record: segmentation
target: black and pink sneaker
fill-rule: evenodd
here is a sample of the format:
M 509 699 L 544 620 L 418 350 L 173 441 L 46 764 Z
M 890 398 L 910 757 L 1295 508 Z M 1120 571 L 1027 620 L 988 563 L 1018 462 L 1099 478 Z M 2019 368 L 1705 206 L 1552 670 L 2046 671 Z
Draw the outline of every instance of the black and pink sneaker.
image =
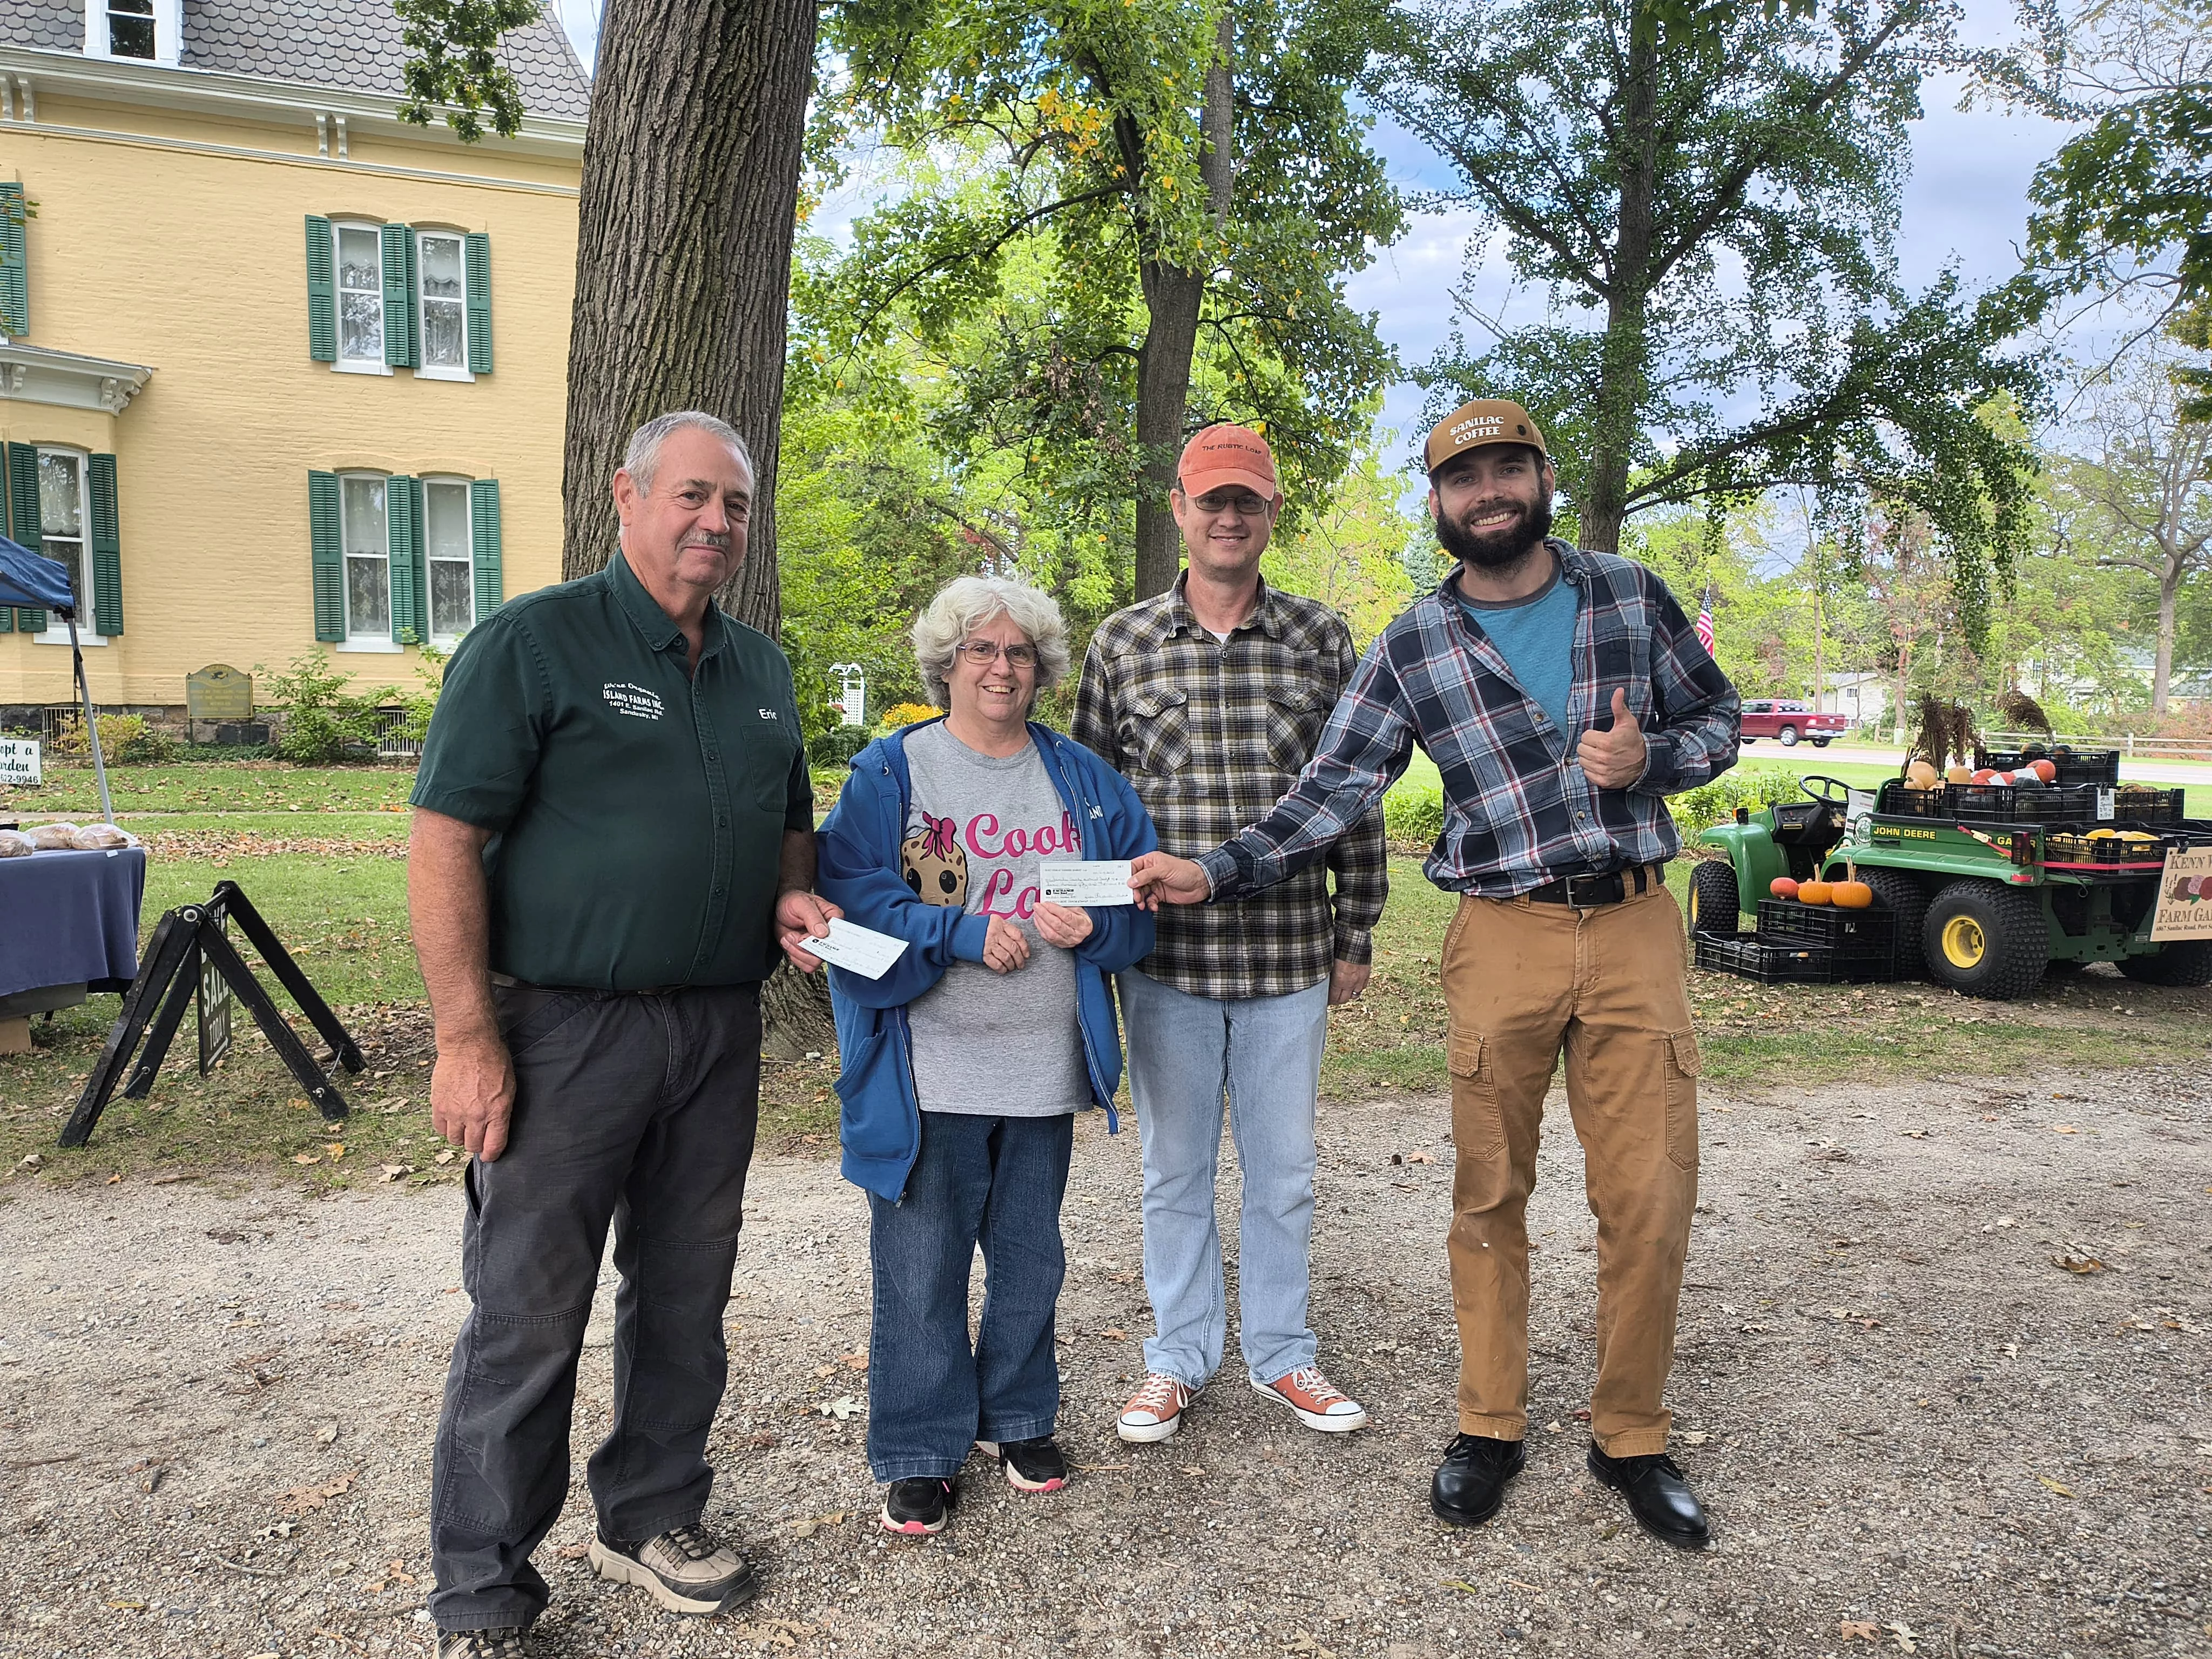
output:
M 892 1481 L 887 1489 L 881 1513 L 881 1525 L 886 1532 L 909 1535 L 931 1535 L 943 1530 L 956 1495 L 952 1481 L 939 1478 L 910 1478 Z
M 987 1455 L 997 1455 L 1011 1487 L 1021 1492 L 1048 1492 L 1059 1491 L 1067 1484 L 1068 1468 L 1064 1455 L 1050 1435 L 1027 1440 L 978 1443 Z

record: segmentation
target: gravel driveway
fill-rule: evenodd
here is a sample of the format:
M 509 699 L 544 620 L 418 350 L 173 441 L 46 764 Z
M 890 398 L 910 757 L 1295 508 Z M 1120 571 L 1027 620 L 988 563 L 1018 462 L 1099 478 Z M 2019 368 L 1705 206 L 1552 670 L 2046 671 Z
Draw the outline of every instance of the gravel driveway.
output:
M 952 1528 L 936 1540 L 885 1540 L 864 1462 L 866 1267 L 863 1203 L 827 1164 L 779 1158 L 757 1165 L 731 1324 L 733 1381 L 711 1452 L 721 1474 L 709 1520 L 744 1537 L 767 1586 L 742 1619 L 684 1622 L 588 1575 L 581 1486 L 539 1559 L 556 1591 L 538 1650 L 561 1656 L 729 1653 L 1431 1656 L 2212 1654 L 2212 1074 L 2194 1068 L 2080 1079 L 1973 1074 L 1905 1087 L 1707 1098 L 1704 1185 L 1674 1380 L 1682 1460 L 1715 1514 L 1714 1547 L 1688 1557 L 1643 1537 L 1582 1468 L 1595 1258 L 1563 1109 L 1540 1161 L 1531 1456 L 1498 1522 L 1460 1534 L 1428 1516 L 1426 1480 L 1450 1429 L 1455 1347 L 1442 1254 L 1451 1157 L 1439 1098 L 1326 1109 L 1313 1316 L 1334 1376 L 1370 1407 L 1374 1427 L 1334 1440 L 1308 1433 L 1224 1374 L 1173 1443 L 1133 1449 L 1110 1432 L 1149 1327 L 1139 1267 L 1136 1137 L 1083 1121 L 1067 1212 L 1064 1438 L 1080 1474 L 1058 1498 L 1020 1498 L 973 1464 Z M 283 1185 L 219 1191 L 210 1182 L 66 1187 L 18 1178 L 0 1201 L 0 1654 L 237 1658 L 427 1652 L 425 1527 L 429 1443 L 448 1346 L 459 1318 L 457 1190 L 381 1188 L 319 1199 Z M 605 1322 L 587 1339 L 578 1439 L 604 1429 L 611 1379 Z

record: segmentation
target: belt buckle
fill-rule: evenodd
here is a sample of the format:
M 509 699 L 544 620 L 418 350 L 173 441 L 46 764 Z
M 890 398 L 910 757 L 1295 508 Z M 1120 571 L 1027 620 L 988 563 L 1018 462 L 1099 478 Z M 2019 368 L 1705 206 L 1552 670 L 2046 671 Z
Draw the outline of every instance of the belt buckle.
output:
M 1610 901 L 1603 898 L 1595 897 L 1586 901 L 1577 896 L 1577 884 L 1604 881 L 1607 877 L 1603 873 L 1587 872 L 1578 875 L 1569 875 L 1565 878 L 1566 899 L 1569 908 L 1578 910 L 1594 908 Z

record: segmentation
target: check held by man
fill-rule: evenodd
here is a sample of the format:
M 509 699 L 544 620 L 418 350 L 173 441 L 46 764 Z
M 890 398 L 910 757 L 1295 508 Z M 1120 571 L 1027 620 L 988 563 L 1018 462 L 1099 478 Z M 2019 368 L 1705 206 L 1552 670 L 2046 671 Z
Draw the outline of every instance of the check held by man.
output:
M 410 848 L 410 914 L 435 1024 L 434 1126 L 468 1152 L 462 1277 L 472 1302 L 453 1352 L 434 1456 L 430 1523 L 439 1659 L 517 1656 L 550 1591 L 531 1560 L 566 1500 L 575 1376 L 611 1223 L 616 1268 L 613 1425 L 587 1467 L 598 1524 L 589 1557 L 601 1577 L 641 1586 L 673 1612 L 712 1614 L 753 1594 L 751 1567 L 700 1526 L 714 1478 L 703 1449 L 727 1376 L 723 1328 L 757 1121 L 762 982 L 783 949 L 801 969 L 818 965 L 798 942 L 823 933 L 839 912 L 815 897 L 811 796 L 790 669 L 774 642 L 722 614 L 712 597 L 744 560 L 755 471 L 739 435 L 713 416 L 685 411 L 641 427 L 613 483 L 622 550 L 601 573 L 513 600 L 471 631 L 456 652 L 424 749 Z
M 1298 781 L 1264 817 L 1194 861 L 1154 854 L 1137 861 L 1133 883 L 1173 903 L 1241 898 L 1313 863 L 1358 824 L 1420 746 L 1442 773 L 1445 819 L 1425 873 L 1462 899 L 1441 951 L 1456 1161 L 1448 1252 L 1462 1348 L 1458 1430 L 1432 1481 L 1431 1508 L 1446 1522 L 1473 1526 L 1491 1518 L 1524 1461 L 1528 1260 L 1524 1209 L 1534 1183 L 1542 1099 L 1563 1049 L 1570 1111 L 1586 1157 L 1588 1199 L 1598 1223 L 1598 1294 L 1589 1466 L 1650 1532 L 1686 1548 L 1707 1541 L 1704 1509 L 1667 1451 L 1672 1419 L 1663 1402 L 1697 1184 L 1696 1049 L 1686 993 L 1684 926 L 1662 876 L 1680 842 L 1664 799 L 1724 771 L 1737 753 L 1738 698 L 1660 578 L 1629 559 L 1584 551 L 1548 535 L 1555 474 L 1536 423 L 1516 404 L 1479 399 L 1449 416 L 1427 438 L 1431 513 L 1458 571 L 1395 620 L 1369 648 Z

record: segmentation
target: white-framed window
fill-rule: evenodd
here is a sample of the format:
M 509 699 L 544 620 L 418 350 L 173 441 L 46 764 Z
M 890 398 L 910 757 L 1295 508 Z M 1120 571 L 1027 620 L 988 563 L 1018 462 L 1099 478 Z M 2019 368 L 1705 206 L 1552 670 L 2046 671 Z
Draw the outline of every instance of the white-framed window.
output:
M 179 59 L 182 0 L 86 0 L 86 52 L 88 57 L 175 65 Z
M 380 228 L 373 223 L 337 222 L 332 225 L 337 341 L 336 367 L 338 371 L 390 374 L 385 354 L 385 295 Z
M 88 645 L 106 642 L 97 634 L 94 605 L 95 573 L 85 533 L 89 514 L 87 490 L 87 457 L 82 451 L 40 447 L 37 466 L 41 538 L 40 551 L 65 568 L 77 600 L 79 641 Z M 37 637 L 45 642 L 67 644 L 70 638 L 67 622 L 56 612 L 49 611 L 47 630 Z
M 468 365 L 466 336 L 467 285 L 465 241 L 461 233 L 425 228 L 417 233 L 419 305 L 419 376 L 472 381 Z
M 466 480 L 427 477 L 424 480 L 424 550 L 427 569 L 428 635 L 431 644 L 444 647 L 453 645 L 475 622 L 475 565 L 470 484 Z
M 392 640 L 392 619 L 387 479 L 380 474 L 350 473 L 340 475 L 340 527 L 344 578 L 346 645 L 352 648 L 396 649 Z

